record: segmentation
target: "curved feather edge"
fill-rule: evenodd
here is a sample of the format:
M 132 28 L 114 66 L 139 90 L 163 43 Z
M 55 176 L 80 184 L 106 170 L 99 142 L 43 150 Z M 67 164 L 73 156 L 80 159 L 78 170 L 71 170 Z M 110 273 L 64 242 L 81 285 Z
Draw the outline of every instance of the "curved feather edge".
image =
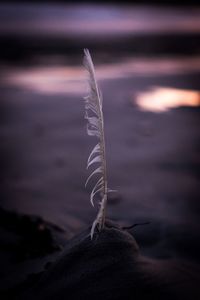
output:
M 85 185 L 86 187 L 88 183 L 92 177 L 94 175 L 98 173 L 102 173 L 102 167 L 101 166 L 99 167 L 93 171 L 91 175 L 90 175 L 86 181 Z
M 100 147 L 99 142 L 93 149 L 90 154 L 88 159 L 87 164 L 89 163 L 93 155 L 95 155 L 95 154 L 100 152 Z

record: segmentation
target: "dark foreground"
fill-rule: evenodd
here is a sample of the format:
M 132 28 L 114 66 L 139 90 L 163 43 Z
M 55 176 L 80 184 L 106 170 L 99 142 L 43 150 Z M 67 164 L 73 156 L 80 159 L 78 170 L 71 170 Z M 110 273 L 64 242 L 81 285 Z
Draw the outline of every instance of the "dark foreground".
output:
M 190 297 L 197 300 L 200 295 L 199 290 L 199 270 L 193 263 L 186 263 L 182 260 L 157 260 L 142 256 L 133 235 L 113 222 L 107 221 L 105 229 L 101 233 L 97 233 L 91 242 L 89 228 L 68 242 L 62 251 L 55 244 L 55 232 L 60 233 L 58 228 L 49 227 L 52 225 L 43 222 L 43 230 L 38 230 L 37 239 L 35 239 L 33 248 L 27 249 L 27 243 L 21 249 L 21 254 L 25 251 L 29 258 L 42 258 L 44 263 L 44 254 L 42 250 L 46 245 L 46 256 L 54 251 L 54 259 L 53 263 L 46 263 L 45 268 L 40 272 L 33 274 L 20 283 L 15 285 L 12 289 L 8 289 L 1 293 L 2 299 L 38 299 L 42 300 L 71 299 L 103 299 L 107 300 L 120 299 L 187 299 Z M 26 223 L 36 228 L 35 224 L 40 221 L 40 229 L 43 220 L 31 220 L 26 217 L 19 217 L 16 223 L 16 215 L 12 214 L 10 217 L 15 225 L 19 225 L 26 220 Z M 20 256 L 21 265 L 28 258 Z M 18 237 L 24 235 L 24 228 L 23 233 L 18 229 Z M 40 235 L 43 235 L 42 244 L 38 243 Z M 17 253 L 16 249 L 11 251 L 13 255 Z M 5 210 L 0 216 L 6 215 Z M 54 231 L 54 239 L 51 237 Z M 5 231 L 5 222 L 3 227 Z M 45 240 L 45 235 L 48 236 Z

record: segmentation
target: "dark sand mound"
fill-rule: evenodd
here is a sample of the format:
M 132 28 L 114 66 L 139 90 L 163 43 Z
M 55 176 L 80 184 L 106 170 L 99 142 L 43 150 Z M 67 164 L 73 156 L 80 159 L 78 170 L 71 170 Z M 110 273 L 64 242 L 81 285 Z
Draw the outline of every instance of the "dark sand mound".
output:
M 2 247 L 1 250 L 13 252 L 12 262 L 21 262 L 27 259 L 31 259 L 45 256 L 54 252 L 60 250 L 59 245 L 56 244 L 55 239 L 55 235 L 58 236 L 58 233 L 63 232 L 61 228 L 44 220 L 40 217 L 32 215 L 27 215 L 19 214 L 5 210 L 2 208 L 0 208 L 0 230 L 1 234 L 0 239 Z
M 15 299 L 17 296 L 25 287 L 30 286 L 39 278 L 39 276 L 46 266 L 52 261 L 53 257 L 57 257 L 58 253 L 66 243 L 66 233 L 59 227 L 51 223 L 46 221 L 42 218 L 34 215 L 28 215 L 20 214 L 0 208 L 0 289 L 0 299 Z
M 114 226 L 113 223 L 107 222 L 106 228 L 91 241 L 89 229 L 74 238 L 70 241 L 62 254 L 42 276 L 36 284 L 32 288 L 27 290 L 20 299 L 40 299 L 44 300 L 57 299 L 105 299 L 103 300 L 113 299 L 188 299 L 189 296 L 197 295 L 197 281 L 195 289 L 195 282 L 198 276 L 195 279 L 194 271 L 192 278 L 187 270 L 187 266 L 183 266 L 180 262 L 157 261 L 148 259 L 141 256 L 136 242 L 132 236 L 126 231 Z

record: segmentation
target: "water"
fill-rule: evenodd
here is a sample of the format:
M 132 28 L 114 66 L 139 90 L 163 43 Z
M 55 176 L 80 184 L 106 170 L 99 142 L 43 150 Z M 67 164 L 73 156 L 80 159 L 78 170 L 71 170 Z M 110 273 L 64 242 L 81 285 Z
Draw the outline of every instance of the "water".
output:
M 54 4 L 4 4 L 0 4 L 0 30 L 1 34 L 38 35 L 48 35 L 52 36 L 56 35 L 77 37 L 83 39 L 89 36 L 93 38 L 109 38 L 113 36 L 117 37 L 125 35 L 146 33 L 148 34 L 169 33 L 173 34 L 179 32 L 185 33 L 186 32 L 195 33 L 200 33 L 200 22 L 199 17 L 200 11 L 199 7 L 190 7 L 182 8 L 150 6 L 151 5 L 142 6 L 120 5 L 76 5 Z

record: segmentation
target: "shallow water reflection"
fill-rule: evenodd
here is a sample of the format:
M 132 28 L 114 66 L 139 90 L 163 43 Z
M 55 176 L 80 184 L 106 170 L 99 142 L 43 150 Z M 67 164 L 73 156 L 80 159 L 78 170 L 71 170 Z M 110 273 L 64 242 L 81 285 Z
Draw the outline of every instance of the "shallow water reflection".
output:
M 32 67 L 13 67 L 1 68 L 1 81 L 5 86 L 7 85 L 29 90 L 36 93 L 45 94 L 81 94 L 83 95 L 86 90 L 86 72 L 80 62 L 80 66 L 71 66 L 65 65 L 61 66 L 57 65 L 51 66 L 42 66 L 40 65 Z M 115 63 L 103 63 L 95 65 L 97 79 L 101 81 L 124 78 L 130 78 L 134 76 L 133 78 L 163 76 L 169 76 L 187 74 L 200 71 L 200 56 L 194 56 L 192 57 L 177 57 L 171 58 L 167 57 L 163 58 L 148 58 L 144 57 L 139 59 L 133 58 L 130 59 L 126 58 L 122 61 Z M 168 99 L 173 96 L 174 100 L 175 90 L 159 90 L 159 93 L 154 91 L 153 98 L 158 97 L 159 99 L 163 98 L 163 93 Z M 141 97 L 146 99 L 150 93 L 138 95 L 139 106 L 144 106 L 144 102 L 153 102 L 150 100 L 141 100 Z M 185 97 L 195 98 L 194 103 L 198 102 L 198 95 L 193 96 L 193 93 L 187 93 Z M 184 104 L 188 101 L 184 100 Z

